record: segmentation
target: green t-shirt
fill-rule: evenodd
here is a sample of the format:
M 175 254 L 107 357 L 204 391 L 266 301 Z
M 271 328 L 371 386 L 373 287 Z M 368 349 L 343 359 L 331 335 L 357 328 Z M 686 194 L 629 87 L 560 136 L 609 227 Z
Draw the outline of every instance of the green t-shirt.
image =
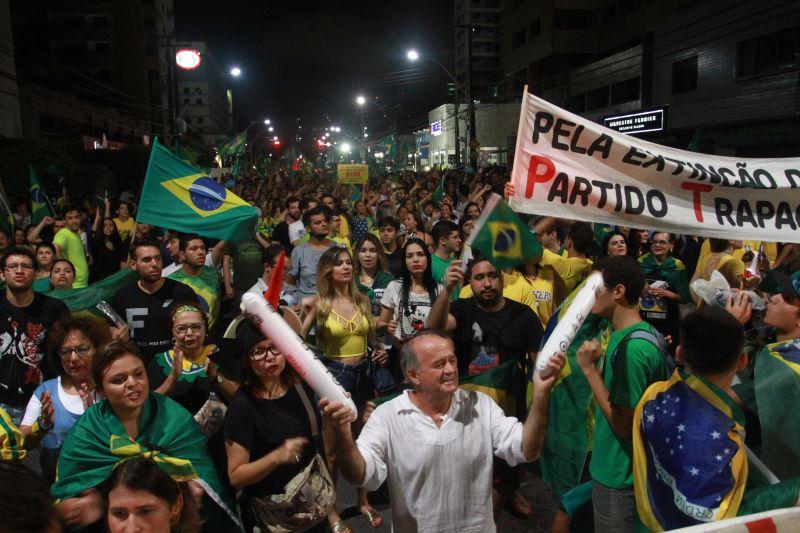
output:
M 50 278 L 49 277 L 45 278 L 41 278 L 35 280 L 32 287 L 35 292 L 40 292 L 45 293 L 51 291 L 50 284 Z
M 60 245 L 62 257 L 70 261 L 75 266 L 75 279 L 73 285 L 73 289 L 88 287 L 89 268 L 86 259 L 86 253 L 81 237 L 67 228 L 63 228 L 56 233 L 52 243 Z
M 256 240 L 247 240 L 229 243 L 229 253 L 232 259 L 233 279 L 233 285 L 236 290 L 240 292 L 247 291 L 261 276 L 263 272 L 262 247 Z
M 193 276 L 185 273 L 182 268 L 172 273 L 166 277 L 187 285 L 193 289 L 197 295 L 200 302 L 209 317 L 209 328 L 213 328 L 219 314 L 221 278 L 218 271 L 214 268 L 203 266 L 199 275 Z
M 446 270 L 452 262 L 452 259 L 448 260 L 444 260 L 435 254 L 431 254 L 432 262 L 431 266 L 433 279 L 439 284 L 444 284 L 444 276 Z
M 635 330 L 645 330 L 657 335 L 656 330 L 649 324 L 643 321 L 611 334 L 607 348 L 602 380 L 609 392 L 609 401 L 613 404 L 634 409 L 645 391 L 651 384 L 668 378 L 664 357 L 656 346 L 648 340 L 640 339 L 632 339 L 627 341 L 622 349 L 616 355 L 612 364 L 611 357 L 621 340 Z M 590 470 L 592 478 L 603 485 L 617 489 L 625 489 L 633 487 L 632 457 L 632 439 L 621 441 L 614 433 L 608 421 L 598 408 L 595 423 Z

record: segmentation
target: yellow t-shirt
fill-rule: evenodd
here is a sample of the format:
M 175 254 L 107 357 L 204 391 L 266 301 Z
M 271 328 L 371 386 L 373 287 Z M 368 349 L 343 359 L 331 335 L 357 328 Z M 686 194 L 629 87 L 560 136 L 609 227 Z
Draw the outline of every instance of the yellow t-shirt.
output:
M 346 217 L 342 215 L 340 218 L 341 224 L 336 236 L 341 238 L 348 239 L 351 237 L 351 232 L 349 227 L 349 223 Z
M 537 303 L 533 295 L 533 289 L 526 279 L 516 272 L 507 273 L 503 271 L 503 296 L 509 299 L 530 307 L 535 313 L 537 310 Z M 471 298 L 473 294 L 470 284 L 466 284 L 462 288 L 459 294 L 459 298 Z
M 593 262 L 586 258 L 573 258 L 561 256 L 545 248 L 540 263 L 541 266 L 550 266 L 561 278 L 564 282 L 567 291 L 570 292 L 591 272 Z
M 545 328 L 553 312 L 554 292 L 554 273 L 551 268 L 540 268 L 538 275 L 534 278 L 530 276 L 524 276 L 531 289 L 536 305 L 534 309 L 543 327 Z
M 758 252 L 762 243 L 764 246 L 764 251 L 768 258 L 771 266 L 776 261 L 778 252 L 777 247 L 777 243 L 773 242 L 759 241 L 743 241 L 743 246 L 733 252 L 732 256 L 737 259 L 741 260 L 745 253 L 748 251 Z M 705 264 L 711 254 L 709 239 L 705 239 L 701 247 L 696 269 L 702 272 L 701 265 Z
M 129 217 L 127 221 L 123 222 L 118 218 L 112 218 L 115 224 L 120 235 L 120 238 L 124 241 L 134 233 L 136 224 L 134 217 Z

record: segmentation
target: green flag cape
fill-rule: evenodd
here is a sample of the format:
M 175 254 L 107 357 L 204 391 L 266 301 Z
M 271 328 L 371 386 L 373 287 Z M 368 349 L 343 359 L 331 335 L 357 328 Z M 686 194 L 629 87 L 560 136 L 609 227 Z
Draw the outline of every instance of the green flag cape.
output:
M 612 327 L 608 321 L 595 315 L 589 315 L 579 329 L 566 352 L 566 363 L 551 393 L 548 409 L 548 424 L 545 442 L 540 461 L 542 477 L 557 496 L 562 499 L 565 494 L 579 485 L 588 452 L 593 421 L 593 412 L 590 408 L 592 393 L 589 385 L 577 362 L 576 353 L 585 340 L 599 339 L 605 350 Z M 543 346 L 569 307 L 575 296 L 583 286 L 581 282 L 552 315 L 546 327 L 542 342 Z
M 688 276 L 684 264 L 679 260 L 669 255 L 660 265 L 656 260 L 652 253 L 649 252 L 639 258 L 639 262 L 646 278 L 656 277 L 660 277 L 669 281 L 670 285 L 675 289 L 675 292 L 681 296 L 683 303 L 691 302 L 689 290 Z
M 38 181 L 36 172 L 32 164 L 29 168 L 31 204 L 31 222 L 37 224 L 40 222 L 47 216 L 52 216 L 53 214 L 49 207 L 45 192 L 40 186 Z
M 754 380 L 755 394 L 762 433 L 761 458 L 779 479 L 800 476 L 800 440 L 797 435 L 796 428 L 800 428 L 800 338 L 766 345 L 756 356 L 754 371 Z
M 126 268 L 84 288 L 67 290 L 41 291 L 49 296 L 63 301 L 73 315 L 88 315 L 102 318 L 105 316 L 95 306 L 102 300 L 109 302 L 117 291 L 138 281 L 139 276 L 130 269 Z
M 247 137 L 247 129 L 232 138 L 219 149 L 219 155 L 223 157 L 225 156 L 236 155 L 244 153 L 246 149 Z
M 155 139 L 152 150 L 137 216 L 138 221 L 183 232 L 230 241 L 246 240 L 253 237 L 258 217 L 255 208 L 197 169 L 176 156 Z
M 57 501 L 78 496 L 81 492 L 96 487 L 108 478 L 116 465 L 127 459 L 142 457 L 150 458 L 165 472 L 178 482 L 196 480 L 204 488 L 206 497 L 203 508 L 208 518 L 208 523 L 225 524 L 224 531 L 240 526 L 228 494 L 218 477 L 215 467 L 208 455 L 205 439 L 192 415 L 176 402 L 165 396 L 151 392 L 145 402 L 142 410 L 138 437 L 133 442 L 107 401 L 92 405 L 78 420 L 67 436 L 62 446 L 58 461 L 56 481 L 51 488 L 52 497 Z
M 433 195 L 433 199 L 436 204 L 440 204 L 442 199 L 444 195 L 445 187 L 445 179 L 443 174 L 438 186 Z
M 481 256 L 489 260 L 498 270 L 513 267 L 522 263 L 531 258 L 543 256 L 542 246 L 535 234 L 528 229 L 518 216 L 499 195 L 492 194 L 485 206 L 484 210 L 466 244 L 474 250 L 480 251 Z

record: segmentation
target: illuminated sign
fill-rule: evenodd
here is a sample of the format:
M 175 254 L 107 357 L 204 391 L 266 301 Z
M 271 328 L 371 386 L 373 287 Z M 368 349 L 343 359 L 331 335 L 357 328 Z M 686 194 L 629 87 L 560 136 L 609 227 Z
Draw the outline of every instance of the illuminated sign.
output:
M 442 122 L 440 121 L 434 121 L 430 126 L 430 134 L 434 136 L 437 136 L 442 134 Z
M 634 134 L 663 131 L 667 129 L 667 107 L 660 107 L 629 114 L 604 117 L 603 121 L 603 125 L 618 132 L 626 134 Z
M 177 50 L 175 57 L 176 65 L 180 68 L 186 70 L 193 70 L 199 67 L 202 61 L 202 58 L 200 52 L 194 49 L 184 48 Z

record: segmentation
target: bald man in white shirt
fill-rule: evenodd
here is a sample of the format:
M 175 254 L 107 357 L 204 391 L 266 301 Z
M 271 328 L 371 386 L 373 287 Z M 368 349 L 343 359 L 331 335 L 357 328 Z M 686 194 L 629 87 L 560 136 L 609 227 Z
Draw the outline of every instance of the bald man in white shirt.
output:
M 319 401 L 327 420 L 335 430 L 337 441 L 337 463 L 346 479 L 356 485 L 374 491 L 388 478 L 390 493 L 393 530 L 407 533 L 421 531 L 486 533 L 495 531 L 492 503 L 492 468 L 494 455 L 513 465 L 536 460 L 544 444 L 549 396 L 564 363 L 563 354 L 549 364 L 549 377 L 545 379 L 535 373 L 533 399 L 525 424 L 506 416 L 500 407 L 486 394 L 458 389 L 458 366 L 452 341 L 446 333 L 430 329 L 420 332 L 405 344 L 401 352 L 401 365 L 404 374 L 414 388 L 379 406 L 370 416 L 357 441 L 352 438 L 349 409 L 336 402 L 331 404 L 324 398 Z

